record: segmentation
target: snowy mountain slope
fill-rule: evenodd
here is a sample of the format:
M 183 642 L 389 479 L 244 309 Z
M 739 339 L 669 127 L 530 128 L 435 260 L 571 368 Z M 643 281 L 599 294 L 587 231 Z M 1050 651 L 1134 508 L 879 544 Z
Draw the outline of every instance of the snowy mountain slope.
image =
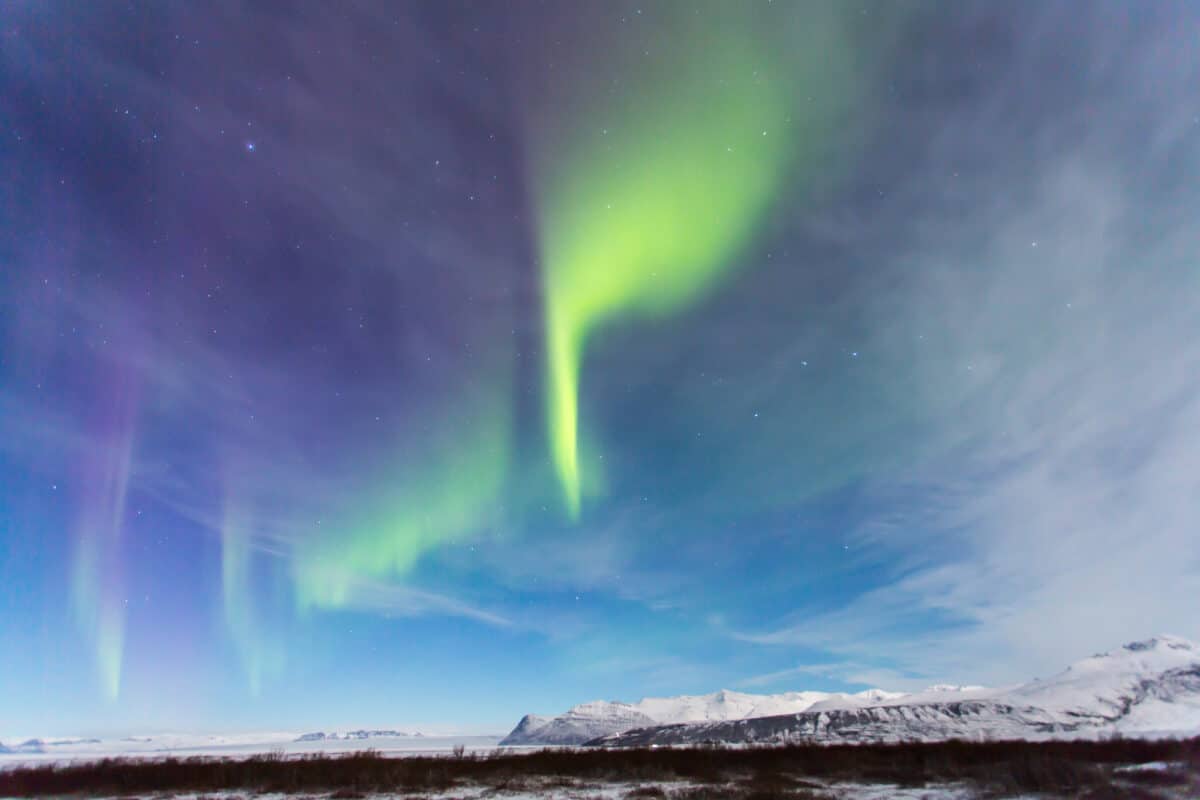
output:
M 553 717 L 541 715 L 529 714 L 522 718 L 518 724 L 508 735 L 504 741 L 513 740 L 511 744 L 524 744 L 538 741 L 536 734 L 553 721 Z
M 610 733 L 660 724 L 660 720 L 655 719 L 641 712 L 632 704 L 613 702 L 597 701 L 578 705 L 561 715 L 549 718 L 527 715 L 510 734 L 501 741 L 500 745 L 526 745 L 530 744 L 563 745 L 579 744 Z
M 811 691 L 791 692 L 775 695 L 757 695 L 724 690 L 704 695 L 688 695 L 673 697 L 645 698 L 636 703 L 595 701 L 579 705 L 556 717 L 526 716 L 501 743 L 507 745 L 545 744 L 550 745 L 580 744 L 596 737 L 645 726 L 711 721 L 725 721 L 799 713 L 819 703 L 837 707 L 856 707 L 901 699 L 905 694 L 872 689 L 855 694 L 835 694 Z
M 727 720 L 787 713 L 806 708 L 829 695 L 818 692 L 791 692 L 778 695 L 758 695 L 722 690 L 711 694 L 662 698 L 646 698 L 634 705 L 640 712 L 664 724 L 683 722 L 711 720 Z
M 1032 735 L 1044 736 L 1055 732 L 1055 720 L 1048 712 L 1033 707 L 1021 708 L 985 700 L 910 705 L 887 705 L 857 708 L 844 708 L 725 722 L 693 723 L 630 730 L 599 738 L 589 743 L 611 746 L 634 746 L 695 744 L 712 742 L 735 743 L 773 743 L 806 742 L 834 743 L 889 742 L 919 740 L 1028 738 Z
M 1093 722 L 1097 724 L 1114 723 L 1120 729 L 1127 727 L 1142 729 L 1159 724 L 1151 709 L 1167 704 L 1184 710 L 1200 706 L 1200 645 L 1173 636 L 1162 636 L 1131 644 L 1079 661 L 1060 673 L 1044 681 L 1033 681 L 1015 689 L 1008 695 L 1015 700 L 1051 710 L 1062 718 Z
M 810 706 L 804 711 L 822 711 L 850 709 L 899 704 L 910 704 L 914 702 L 948 702 L 989 696 L 998 690 L 982 687 L 964 687 L 934 686 L 917 693 L 891 692 L 875 689 L 853 694 L 835 694 Z
M 830 704 L 792 714 L 725 722 L 690 723 L 613 733 L 593 743 L 623 746 L 706 742 L 861 741 L 930 740 L 953 738 L 1041 738 L 1057 736 L 1091 736 L 1109 733 L 1133 735 L 1200 733 L 1200 646 L 1176 637 L 1160 636 L 1089 658 L 1044 681 L 1037 680 L 1006 690 L 990 690 L 979 687 L 935 687 L 925 692 L 858 707 Z

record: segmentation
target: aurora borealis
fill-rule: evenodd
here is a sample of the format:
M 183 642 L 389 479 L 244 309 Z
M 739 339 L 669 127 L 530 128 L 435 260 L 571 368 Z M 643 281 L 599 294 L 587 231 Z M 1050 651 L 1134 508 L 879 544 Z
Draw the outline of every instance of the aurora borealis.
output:
M 544 290 L 548 437 L 568 512 L 573 519 L 580 513 L 579 386 L 587 342 L 598 327 L 615 318 L 664 316 L 697 301 L 731 266 L 788 173 L 789 153 L 812 145 L 795 141 L 791 115 L 805 112 L 793 107 L 795 68 L 782 55 L 789 48 L 818 46 L 837 59 L 842 43 L 821 40 L 838 32 L 824 25 L 796 41 L 775 41 L 761 20 L 757 30 L 746 20 L 754 12 L 713 3 L 692 8 L 675 7 L 664 25 L 673 33 L 657 51 L 623 52 L 618 43 L 606 56 L 628 75 L 619 80 L 622 91 L 582 102 L 554 97 L 532 123 L 531 144 Z
M 14 2 L 0 12 L 0 736 L 417 724 L 498 732 L 527 712 L 555 711 L 590 698 L 744 690 L 903 688 L 968 679 L 1004 682 L 1158 631 L 1200 637 L 1191 599 L 1200 594 L 1200 383 L 1200 238 L 1193 221 L 1200 208 L 1200 14 L 1189 4 L 960 3 L 691 2 L 250 4 Z

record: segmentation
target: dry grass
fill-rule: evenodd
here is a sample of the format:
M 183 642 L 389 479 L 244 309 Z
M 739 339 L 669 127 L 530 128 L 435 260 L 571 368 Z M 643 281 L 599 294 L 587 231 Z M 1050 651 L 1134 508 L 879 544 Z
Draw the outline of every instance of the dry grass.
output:
M 346 799 L 374 792 L 426 792 L 479 784 L 511 790 L 579 782 L 679 782 L 688 786 L 668 792 L 654 788 L 631 790 L 629 800 L 704 800 L 717 797 L 750 800 L 819 798 L 824 782 L 877 782 L 913 786 L 966 782 L 992 794 L 1041 793 L 1090 797 L 1160 797 L 1166 789 L 1186 793 L 1200 784 L 1200 738 L 1183 741 L 1112 740 L 1096 742 L 958 742 L 744 748 L 550 749 L 527 753 L 500 751 L 487 755 L 388 757 L 372 752 L 287 758 L 277 753 L 243 759 L 214 758 L 108 759 L 84 764 L 32 766 L 0 772 L 0 796 L 27 797 L 72 794 L 144 795 L 159 792 L 331 792 Z M 1124 772 L 1114 776 L 1113 767 L 1161 760 L 1181 766 L 1160 773 Z

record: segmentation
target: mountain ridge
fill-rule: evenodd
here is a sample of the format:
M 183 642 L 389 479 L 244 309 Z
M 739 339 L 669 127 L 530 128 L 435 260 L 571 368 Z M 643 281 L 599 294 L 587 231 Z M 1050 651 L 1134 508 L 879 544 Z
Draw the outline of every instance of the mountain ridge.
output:
M 755 718 L 805 711 L 815 705 L 832 702 L 848 706 L 859 706 L 895 700 L 906 695 L 879 689 L 869 689 L 855 693 L 835 693 L 815 691 L 798 691 L 767 695 L 758 695 L 723 689 L 709 694 L 643 698 L 635 703 L 596 700 L 579 704 L 556 716 L 526 715 L 500 744 L 505 746 L 534 744 L 551 745 L 577 745 L 606 734 L 634 728 L 707 721 L 714 722 Z
M 554 717 L 527 715 L 500 744 L 505 745 L 635 745 L 769 741 L 883 741 L 905 739 L 935 740 L 949 738 L 1036 738 L 1114 733 L 1140 735 L 1200 730 L 1200 646 L 1178 636 L 1159 635 L 1080 660 L 1055 675 L 1004 688 L 938 684 L 914 694 L 871 689 L 856 693 L 790 692 L 774 695 L 754 695 L 724 690 L 705 695 L 644 698 L 636 703 L 591 700 Z

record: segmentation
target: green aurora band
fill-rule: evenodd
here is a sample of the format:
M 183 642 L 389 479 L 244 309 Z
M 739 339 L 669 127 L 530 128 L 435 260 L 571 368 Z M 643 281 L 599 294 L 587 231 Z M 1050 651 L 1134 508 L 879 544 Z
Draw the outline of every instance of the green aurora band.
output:
M 431 438 L 410 447 L 410 462 L 403 468 L 393 470 L 388 485 L 364 504 L 365 512 L 347 512 L 350 522 L 316 533 L 298 548 L 292 564 L 297 609 L 343 608 L 361 603 L 360 592 L 411 572 L 421 555 L 435 547 L 476 533 L 497 515 L 511 459 L 511 414 L 508 378 L 483 382 Z
M 714 4 L 705 15 L 671 14 L 672 44 L 649 64 L 633 55 L 616 90 L 581 108 L 577 99 L 560 104 L 534 134 L 533 161 L 545 306 L 546 411 L 550 453 L 569 517 L 579 518 L 583 488 L 599 478 L 582 474 L 579 439 L 581 365 L 590 339 L 602 325 L 618 319 L 664 317 L 698 301 L 730 271 L 783 185 L 795 154 L 795 102 L 801 65 L 774 37 L 764 35 L 743 6 Z M 821 33 L 799 37 L 810 43 Z
M 72 602 L 77 622 L 95 649 L 96 666 L 104 696 L 110 701 L 116 701 L 120 693 L 125 628 L 124 609 L 110 587 L 105 587 L 106 573 L 110 573 L 114 557 L 94 534 L 87 533 L 76 549 L 72 573 Z
M 783 31 L 738 5 L 714 3 L 708 15 L 677 14 L 684 6 L 664 6 L 673 44 L 644 63 L 619 54 L 643 50 L 629 41 L 606 52 L 618 74 L 631 78 L 616 92 L 569 90 L 566 103 L 551 103 L 549 118 L 530 129 L 530 164 L 538 221 L 545 321 L 547 430 L 555 477 L 571 519 L 580 517 L 582 495 L 595 491 L 602 477 L 591 461 L 581 470 L 579 417 L 581 366 L 590 339 L 606 324 L 625 319 L 659 320 L 699 302 L 730 273 L 777 197 L 803 164 L 797 142 L 829 129 L 829 97 L 847 86 L 843 78 L 842 34 L 834 13 L 787 12 Z M 511 311 L 506 305 L 472 322 L 471 372 L 440 388 L 440 402 L 421 409 L 394 444 L 374 443 L 381 454 L 368 470 L 381 477 L 367 492 L 354 491 L 289 545 L 287 562 L 296 612 L 387 606 L 390 588 L 413 573 L 430 550 L 503 528 L 524 501 L 524 478 L 513 473 L 521 454 L 516 444 Z M 225 623 L 254 690 L 284 663 L 283 648 L 262 643 L 261 611 L 251 601 L 256 534 L 246 505 L 225 509 L 222 564 Z M 588 88 L 603 87 L 610 73 L 591 74 L 579 63 Z
M 98 392 L 100 410 L 94 431 L 95 443 L 82 458 L 79 478 L 81 510 L 74 526 L 75 539 L 71 567 L 71 602 L 76 622 L 93 648 L 100 683 L 106 700 L 116 701 L 120 695 L 125 638 L 126 599 L 122 558 L 122 541 L 126 518 L 126 504 L 133 462 L 137 404 L 134 382 L 126 371 L 115 368 L 104 377 L 105 385 Z

